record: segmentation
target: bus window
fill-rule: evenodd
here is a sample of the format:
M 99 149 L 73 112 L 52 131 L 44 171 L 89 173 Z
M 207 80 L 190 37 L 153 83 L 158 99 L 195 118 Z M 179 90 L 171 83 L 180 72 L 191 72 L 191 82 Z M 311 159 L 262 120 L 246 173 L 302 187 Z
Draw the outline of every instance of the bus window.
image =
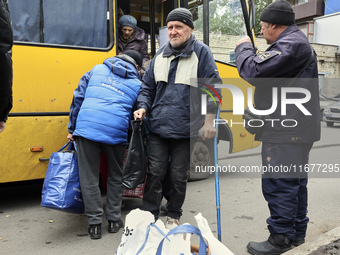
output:
M 107 26 L 108 0 L 102 0 L 95 1 L 91 0 L 79 0 L 75 1 L 63 0 L 46 0 L 42 1 L 38 0 L 9 0 L 9 6 L 11 13 L 14 36 L 15 41 L 38 43 L 89 47 L 104 48 L 108 47 L 107 43 L 108 41 Z
M 209 46 L 216 60 L 231 64 L 235 64 L 235 59 L 234 50 L 238 41 L 243 37 L 247 35 L 247 31 L 246 28 L 240 0 L 228 0 L 224 1 L 218 0 L 209 1 Z M 194 23 L 195 27 L 194 33 L 197 39 L 203 41 L 203 4 L 198 5 L 196 4 L 189 6 L 197 19 Z

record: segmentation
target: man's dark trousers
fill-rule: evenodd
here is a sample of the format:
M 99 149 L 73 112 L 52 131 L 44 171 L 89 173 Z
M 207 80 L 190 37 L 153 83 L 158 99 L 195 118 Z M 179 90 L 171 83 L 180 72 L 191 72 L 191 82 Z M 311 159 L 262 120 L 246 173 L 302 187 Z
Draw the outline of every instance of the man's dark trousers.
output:
M 262 142 L 262 162 L 263 166 L 262 187 L 262 191 L 270 210 L 270 216 L 267 220 L 269 230 L 271 234 L 277 233 L 285 235 L 288 239 L 293 240 L 298 237 L 305 237 L 307 226 L 309 219 L 307 216 L 307 172 L 303 170 L 308 166 L 309 153 L 312 147 L 313 143 L 289 144 L 279 144 Z
M 187 173 L 190 163 L 190 138 L 178 139 L 166 139 L 154 134 L 150 133 L 149 144 L 149 171 L 147 175 L 146 187 L 144 192 L 142 209 L 151 212 L 157 219 L 159 216 L 159 209 L 162 197 L 163 186 L 162 184 L 168 171 L 169 171 L 168 175 L 171 186 L 171 196 L 168 202 L 167 208 L 168 210 L 168 216 L 177 219 L 179 219 L 182 213 L 181 208 L 184 202 L 185 198 L 187 179 Z M 171 159 L 169 164 L 169 155 Z

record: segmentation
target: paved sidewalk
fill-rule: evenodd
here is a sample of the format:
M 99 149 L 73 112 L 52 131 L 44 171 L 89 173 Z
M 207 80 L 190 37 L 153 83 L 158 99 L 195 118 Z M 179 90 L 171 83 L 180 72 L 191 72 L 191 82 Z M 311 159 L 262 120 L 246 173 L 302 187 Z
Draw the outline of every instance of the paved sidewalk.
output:
M 339 245 L 334 245 L 337 251 L 333 251 L 332 247 L 327 247 L 331 249 L 329 249 L 329 253 L 327 252 L 327 248 L 321 250 L 317 250 L 321 247 L 326 246 L 330 244 L 335 241 L 340 239 L 340 226 L 338 227 L 325 233 L 326 234 L 321 235 L 313 240 L 311 240 L 307 242 L 300 246 L 293 249 L 288 252 L 284 253 L 286 255 L 318 255 L 331 255 L 340 254 L 340 249 Z
M 334 245 L 338 247 L 335 253 L 332 248 L 327 252 L 328 249 L 323 249 L 323 251 L 317 250 L 322 247 L 329 245 L 333 242 L 340 239 L 340 226 L 339 226 L 315 238 L 316 239 L 309 240 L 304 244 L 291 250 L 291 251 L 284 253 L 286 255 L 331 255 L 340 254 L 340 249 L 339 245 Z M 327 127 L 323 121 L 322 123 L 321 136 L 321 140 L 314 144 L 313 149 L 325 147 L 337 147 L 337 150 L 340 150 L 339 145 L 340 147 L 340 126 L 338 125 L 331 127 Z M 324 135 L 327 131 L 327 137 Z

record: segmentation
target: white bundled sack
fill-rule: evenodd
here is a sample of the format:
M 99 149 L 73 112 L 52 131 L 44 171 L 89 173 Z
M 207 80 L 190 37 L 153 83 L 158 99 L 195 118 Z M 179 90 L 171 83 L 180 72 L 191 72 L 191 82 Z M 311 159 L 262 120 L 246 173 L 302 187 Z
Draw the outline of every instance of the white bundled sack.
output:
M 208 224 L 207 220 L 203 217 L 201 213 L 200 213 L 195 216 L 195 217 L 198 227 L 201 231 L 202 235 L 207 242 L 210 249 L 211 255 L 235 255 L 229 249 L 216 238 L 214 236 Z
M 210 249 L 210 255 L 233 255 L 232 252 L 214 237 L 208 224 L 206 219 L 200 213 L 195 216 L 198 228 L 188 224 L 183 224 L 175 228 L 170 231 L 165 228 L 164 224 L 161 220 L 157 220 L 154 224 L 154 216 L 149 212 L 136 209 L 130 212 L 126 217 L 125 226 L 120 245 L 119 246 L 115 255 L 192 255 L 190 239 L 191 239 L 191 234 L 195 234 L 200 237 L 199 255 L 206 255 L 208 244 Z
M 155 254 L 157 250 L 159 244 L 169 230 L 165 229 L 163 222 L 159 220 L 153 224 L 154 220 L 154 216 L 149 212 L 140 210 L 141 209 L 135 209 L 130 212 L 126 217 L 124 229 L 120 244 L 116 252 L 117 255 L 132 255 L 141 254 L 139 255 L 148 254 Z
M 191 247 L 190 240 L 191 234 L 195 234 L 200 237 L 199 255 L 207 255 L 207 246 L 199 229 L 189 224 L 183 224 L 169 231 L 168 233 L 159 244 L 156 255 L 192 255 L 191 251 Z

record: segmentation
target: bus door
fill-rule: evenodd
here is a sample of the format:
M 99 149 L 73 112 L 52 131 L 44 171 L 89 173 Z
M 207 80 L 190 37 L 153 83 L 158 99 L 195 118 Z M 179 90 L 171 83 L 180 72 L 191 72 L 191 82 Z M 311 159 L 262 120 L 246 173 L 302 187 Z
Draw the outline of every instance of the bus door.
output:
M 173 8 L 173 1 L 155 0 L 117 0 L 117 10 L 121 10 L 124 14 L 128 14 L 136 18 L 138 27 L 144 30 L 147 36 L 146 38 L 148 45 L 148 50 L 151 59 L 155 55 L 160 46 L 161 42 L 160 35 L 160 31 L 166 26 L 165 21 L 167 15 Z

